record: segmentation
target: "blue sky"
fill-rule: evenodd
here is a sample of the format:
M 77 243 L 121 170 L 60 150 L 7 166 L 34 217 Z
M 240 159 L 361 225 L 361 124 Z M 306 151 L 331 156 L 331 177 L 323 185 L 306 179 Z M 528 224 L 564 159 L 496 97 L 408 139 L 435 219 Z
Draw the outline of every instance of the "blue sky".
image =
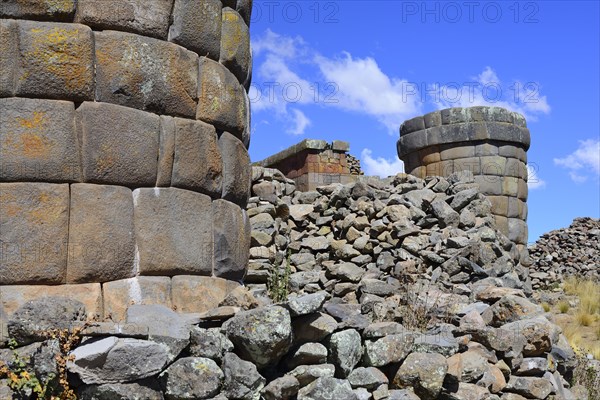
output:
M 599 115 L 600 69 L 600 10 L 598 1 L 526 1 L 522 2 L 474 1 L 425 2 L 417 1 L 277 1 L 255 0 L 251 31 L 254 56 L 253 86 L 250 91 L 253 130 L 250 154 L 253 161 L 257 161 L 304 139 L 345 140 L 351 142 L 351 153 L 359 157 L 366 173 L 386 176 L 403 170 L 395 148 L 399 125 L 406 119 L 445 107 L 489 104 L 506 107 L 524 114 L 533 137 L 528 155 L 532 176 L 528 201 L 530 242 L 546 231 L 566 226 L 577 216 L 600 217 L 600 119 Z

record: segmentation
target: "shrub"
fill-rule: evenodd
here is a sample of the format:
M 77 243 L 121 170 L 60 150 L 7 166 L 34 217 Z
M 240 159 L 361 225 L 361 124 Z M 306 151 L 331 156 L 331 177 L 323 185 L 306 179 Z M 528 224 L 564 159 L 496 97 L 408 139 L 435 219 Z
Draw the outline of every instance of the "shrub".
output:
M 548 302 L 543 302 L 541 305 L 543 309 L 545 312 L 549 312 L 551 308 L 550 304 L 546 303 Z

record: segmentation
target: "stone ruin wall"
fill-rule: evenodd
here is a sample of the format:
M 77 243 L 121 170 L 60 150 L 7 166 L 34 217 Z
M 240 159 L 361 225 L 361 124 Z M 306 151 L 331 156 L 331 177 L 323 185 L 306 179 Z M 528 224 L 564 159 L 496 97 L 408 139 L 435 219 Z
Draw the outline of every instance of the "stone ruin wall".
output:
M 121 321 L 129 303 L 164 304 L 179 311 L 198 312 L 215 307 L 246 273 L 251 230 L 245 210 L 251 174 L 247 149 L 250 141 L 248 89 L 251 77 L 249 27 L 252 0 L 205 0 L 199 3 L 183 0 L 44 0 L 26 1 L 10 0 L 0 2 L 0 315 L 3 320 L 27 300 L 49 295 L 65 295 L 85 304 L 90 316 Z
M 398 142 L 398 154 L 405 164 L 405 171 L 420 178 L 433 175 L 446 177 L 455 172 L 471 170 L 482 193 L 486 194 L 492 205 L 492 211 L 498 229 L 502 232 L 522 250 L 526 248 L 528 236 L 527 219 L 528 174 L 527 169 L 527 153 L 530 143 L 530 134 L 523 116 L 498 107 L 472 107 L 468 108 L 452 108 L 433 112 L 404 122 L 400 129 L 400 138 Z

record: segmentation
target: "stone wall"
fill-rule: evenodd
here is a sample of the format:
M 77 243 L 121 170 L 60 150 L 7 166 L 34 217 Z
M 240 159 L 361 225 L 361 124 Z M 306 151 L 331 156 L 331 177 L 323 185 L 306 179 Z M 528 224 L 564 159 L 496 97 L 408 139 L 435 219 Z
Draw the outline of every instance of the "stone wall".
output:
M 184 0 L 101 0 L 24 1 L 10 0 L 0 2 L 0 315 L 3 319 L 25 302 L 42 295 L 68 296 L 86 304 L 90 316 L 120 320 L 128 303 L 162 304 L 182 310 L 201 311 L 217 305 L 245 274 L 250 242 L 249 222 L 245 210 L 250 188 L 250 162 L 247 150 L 250 139 L 248 90 L 251 77 L 249 25 L 251 0 L 205 0 L 197 3 Z
M 522 115 L 496 107 L 473 107 L 469 108 L 454 108 L 433 112 L 404 122 L 400 129 L 400 138 L 398 142 L 398 155 L 404 161 L 406 172 L 421 178 L 428 176 L 441 176 L 446 177 L 455 172 L 471 170 L 482 193 L 486 194 L 492 205 L 492 209 L 498 228 L 523 250 L 527 242 L 528 234 L 526 221 L 527 217 L 527 153 L 530 143 L 530 134 Z
M 317 187 L 334 183 L 341 183 L 345 184 L 355 182 L 360 174 L 360 162 L 348 154 L 349 148 L 349 143 L 336 140 L 331 143 L 321 140 L 313 140 L 307 139 L 290 147 L 255 164 L 262 167 L 278 169 L 288 178 L 293 179 L 299 191 L 312 191 Z

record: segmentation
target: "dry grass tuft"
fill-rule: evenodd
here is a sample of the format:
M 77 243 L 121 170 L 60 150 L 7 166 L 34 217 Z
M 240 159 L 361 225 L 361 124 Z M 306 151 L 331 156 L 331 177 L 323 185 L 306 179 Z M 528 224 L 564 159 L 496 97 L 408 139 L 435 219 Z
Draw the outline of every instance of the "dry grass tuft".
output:
M 549 303 L 545 302 L 544 301 L 541 305 L 544 311 L 545 312 L 549 312 L 551 309 L 551 307 Z
M 570 305 L 568 301 L 564 300 L 563 300 L 558 303 L 558 308 L 560 312 L 560 313 L 564 314 L 568 312 L 570 308 Z

